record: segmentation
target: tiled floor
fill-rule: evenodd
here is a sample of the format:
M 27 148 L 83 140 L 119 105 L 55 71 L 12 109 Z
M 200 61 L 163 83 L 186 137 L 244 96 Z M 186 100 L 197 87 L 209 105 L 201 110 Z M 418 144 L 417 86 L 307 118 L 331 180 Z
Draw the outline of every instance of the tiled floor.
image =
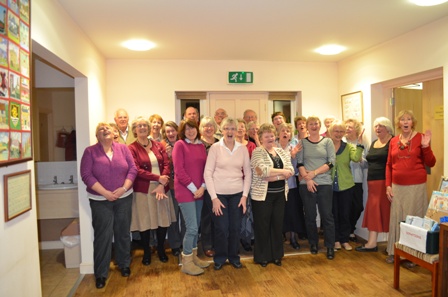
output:
M 54 249 L 50 250 L 40 250 L 41 279 L 42 291 L 42 297 L 58 297 L 73 296 L 77 286 L 82 279 L 82 275 L 79 272 L 79 268 L 65 268 L 64 263 L 64 249 Z

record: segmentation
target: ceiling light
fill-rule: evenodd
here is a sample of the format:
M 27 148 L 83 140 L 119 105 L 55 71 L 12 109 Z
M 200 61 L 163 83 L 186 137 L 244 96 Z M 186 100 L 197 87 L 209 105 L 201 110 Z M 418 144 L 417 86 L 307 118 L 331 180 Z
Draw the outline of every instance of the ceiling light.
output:
M 331 44 L 332 45 L 327 45 L 319 47 L 320 48 L 315 49 L 315 53 L 316 52 L 322 55 L 336 55 L 347 49 L 344 47 L 339 45 Z
M 139 39 L 131 39 L 133 40 L 129 40 L 122 43 L 122 46 L 134 51 L 146 51 L 151 49 L 155 47 L 156 46 L 154 43 L 147 40 Z
M 419 6 L 433 6 L 441 4 L 447 2 L 448 0 L 410 0 L 410 2 L 415 4 Z

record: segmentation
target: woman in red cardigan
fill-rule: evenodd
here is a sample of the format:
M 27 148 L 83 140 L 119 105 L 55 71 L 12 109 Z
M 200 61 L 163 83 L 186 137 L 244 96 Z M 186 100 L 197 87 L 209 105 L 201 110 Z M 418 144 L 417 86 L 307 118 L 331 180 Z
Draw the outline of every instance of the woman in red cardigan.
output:
M 176 219 L 173 203 L 169 191 L 169 182 L 170 170 L 169 159 L 166 153 L 164 146 L 156 141 L 148 139 L 149 133 L 149 121 L 142 117 L 138 117 L 132 124 L 132 132 L 136 138 L 136 141 L 129 145 L 138 173 L 134 183 L 134 197 L 132 207 L 132 214 L 131 231 L 140 231 L 142 245 L 144 250 L 143 265 L 149 265 L 151 261 L 151 253 L 149 244 L 150 234 L 150 230 L 156 230 L 157 238 L 157 250 L 160 261 L 164 263 L 168 261 L 164 246 L 167 229 Z
M 401 133 L 390 140 L 387 164 L 386 165 L 386 195 L 391 202 L 391 206 L 389 232 L 387 251 L 389 255 L 386 259 L 387 263 L 394 263 L 394 244 L 398 240 L 399 232 L 399 223 L 405 220 L 407 215 L 412 215 L 422 217 L 425 215 L 428 203 L 426 186 L 427 174 L 425 166 L 432 167 L 436 164 L 436 159 L 430 147 L 431 131 L 427 130 L 424 134 L 414 131 L 417 122 L 411 110 L 402 110 L 398 114 L 395 120 L 396 127 Z

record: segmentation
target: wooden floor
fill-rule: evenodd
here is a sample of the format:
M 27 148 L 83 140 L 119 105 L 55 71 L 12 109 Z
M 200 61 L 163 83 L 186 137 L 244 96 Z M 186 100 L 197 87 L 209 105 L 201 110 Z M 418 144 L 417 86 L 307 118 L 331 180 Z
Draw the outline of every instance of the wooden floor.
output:
M 243 269 L 236 269 L 229 265 L 225 265 L 221 271 L 215 271 L 211 265 L 203 275 L 194 277 L 181 273 L 178 264 L 178 260 L 169 254 L 169 263 L 161 263 L 154 253 L 150 267 L 141 265 L 142 251 L 138 249 L 133 252 L 132 272 L 129 278 L 122 277 L 118 269 L 111 262 L 111 269 L 105 288 L 101 289 L 95 289 L 95 279 L 93 275 L 85 275 L 75 292 L 74 296 L 196 296 L 200 293 L 204 293 L 208 296 L 357 296 L 431 296 L 431 274 L 420 266 L 411 269 L 401 268 L 400 292 L 393 289 L 393 265 L 385 263 L 385 244 L 380 244 L 380 252 L 372 253 L 361 253 L 354 251 L 337 251 L 334 261 L 327 260 L 324 249 L 320 250 L 318 255 L 310 255 L 307 242 L 301 240 L 302 248 L 297 252 L 285 243 L 285 250 L 287 254 L 283 260 L 283 267 L 278 267 L 270 263 L 265 269 L 254 263 L 250 252 L 242 254 Z

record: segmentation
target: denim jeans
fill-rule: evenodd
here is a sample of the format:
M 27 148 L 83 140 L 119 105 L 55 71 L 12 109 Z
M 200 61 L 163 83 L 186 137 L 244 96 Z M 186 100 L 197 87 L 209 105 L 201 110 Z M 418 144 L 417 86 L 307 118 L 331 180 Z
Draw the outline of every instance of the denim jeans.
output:
M 101 277 L 107 278 L 111 259 L 112 238 L 114 238 L 114 243 L 115 259 L 119 268 L 129 267 L 131 262 L 130 250 L 131 246 L 130 230 L 132 206 L 132 194 L 124 198 L 119 199 L 115 201 L 100 201 L 90 200 L 90 205 L 92 213 L 92 224 L 94 231 L 94 273 L 96 278 Z
M 212 218 L 214 223 L 214 235 L 215 251 L 214 262 L 218 264 L 224 264 L 228 258 L 230 263 L 234 263 L 239 262 L 240 258 L 238 254 L 239 250 L 239 241 L 242 213 L 242 207 L 238 207 L 238 205 L 242 196 L 242 192 L 235 194 L 225 195 L 217 194 L 217 199 L 219 199 L 225 208 L 221 208 L 223 215 L 217 216 L 213 214 Z
M 171 196 L 173 200 L 173 204 L 177 221 L 172 223 L 171 224 L 168 229 L 168 242 L 170 246 L 171 249 L 180 248 L 182 244 L 182 243 L 185 233 L 186 226 L 185 225 L 185 221 L 181 212 L 179 209 L 178 203 L 176 199 L 175 198 L 175 192 L 172 188 L 170 191 L 171 192 Z
M 196 200 L 193 202 L 179 203 L 179 207 L 181 211 L 185 221 L 186 229 L 185 235 L 183 239 L 183 251 L 186 256 L 192 254 L 192 249 L 197 247 L 198 237 L 198 231 L 200 223 L 201 216 L 201 212 L 203 205 L 203 200 Z

